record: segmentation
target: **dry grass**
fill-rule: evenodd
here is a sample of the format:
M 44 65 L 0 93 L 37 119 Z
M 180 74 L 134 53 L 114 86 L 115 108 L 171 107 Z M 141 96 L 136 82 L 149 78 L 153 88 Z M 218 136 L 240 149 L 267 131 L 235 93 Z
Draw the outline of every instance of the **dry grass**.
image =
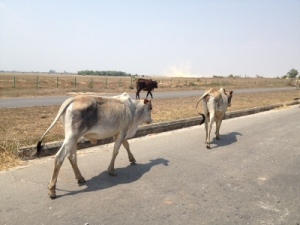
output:
M 17 97 L 32 96 L 55 95 L 65 95 L 69 92 L 115 92 L 119 93 L 124 92 L 133 92 L 132 88 L 135 88 L 135 78 L 125 77 L 112 77 L 90 76 L 55 74 L 16 74 L 0 73 L 0 97 Z M 218 87 L 222 86 L 228 89 L 272 87 L 285 87 L 289 85 L 294 85 L 295 81 L 291 79 L 265 78 L 195 78 L 173 77 L 151 77 L 158 81 L 158 88 L 154 91 L 174 91 L 200 89 L 205 89 L 208 87 Z
M 47 106 L 43 107 L 16 108 L 12 109 L 0 109 L 1 118 L 0 119 L 0 135 L 2 139 L 0 143 L 0 170 L 7 169 L 22 162 L 16 156 L 16 152 L 19 147 L 32 145 L 36 144 L 39 139 L 52 122 L 58 111 L 59 106 Z M 190 97 L 170 99 L 153 99 L 153 111 L 152 115 L 154 122 L 159 122 L 170 121 L 197 116 L 195 109 L 195 104 L 200 96 L 198 97 Z M 299 97 L 299 92 L 296 90 L 292 91 L 286 91 L 262 93 L 233 94 L 232 106 L 227 111 L 232 111 L 250 108 L 291 101 L 295 98 Z M 50 131 L 45 140 L 47 142 L 63 140 L 63 128 L 60 120 L 55 127 Z

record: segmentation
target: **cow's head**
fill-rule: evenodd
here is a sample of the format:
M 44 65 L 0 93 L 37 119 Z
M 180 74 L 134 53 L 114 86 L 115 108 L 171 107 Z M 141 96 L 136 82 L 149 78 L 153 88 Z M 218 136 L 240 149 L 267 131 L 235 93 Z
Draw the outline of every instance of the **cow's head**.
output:
M 144 106 L 143 104 L 143 109 L 141 117 L 142 117 L 142 121 L 140 122 L 144 123 L 149 124 L 152 122 L 151 111 L 152 113 L 152 105 L 151 100 L 145 99 L 143 100 Z
M 230 108 L 231 104 L 231 101 L 233 93 L 233 91 L 227 91 L 225 92 L 228 98 L 228 105 Z
M 158 88 L 157 81 L 152 81 L 153 87 L 154 88 Z

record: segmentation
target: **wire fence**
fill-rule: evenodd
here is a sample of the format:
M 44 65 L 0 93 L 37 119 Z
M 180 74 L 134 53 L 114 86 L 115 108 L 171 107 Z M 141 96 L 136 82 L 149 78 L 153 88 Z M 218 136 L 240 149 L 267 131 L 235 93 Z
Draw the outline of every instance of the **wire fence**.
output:
M 66 94 L 70 92 L 132 92 L 136 87 L 136 81 L 139 77 L 114 77 L 73 75 L 59 74 L 0 74 L 0 97 L 17 97 L 31 95 L 45 95 Z M 206 89 L 212 87 L 222 87 L 230 89 L 245 88 L 274 87 L 283 87 L 289 85 L 293 86 L 293 81 L 288 79 L 270 78 L 207 78 L 203 77 L 198 78 L 172 77 L 159 77 L 154 76 L 150 77 L 144 77 L 144 78 L 156 80 L 158 83 L 158 89 L 155 91 L 170 90 L 178 90 L 176 91 L 191 89 Z

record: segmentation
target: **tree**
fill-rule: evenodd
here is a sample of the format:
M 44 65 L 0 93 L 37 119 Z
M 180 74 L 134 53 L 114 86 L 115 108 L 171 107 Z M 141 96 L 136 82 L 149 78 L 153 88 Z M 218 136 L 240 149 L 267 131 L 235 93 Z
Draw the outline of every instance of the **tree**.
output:
M 291 78 L 296 78 L 299 73 L 298 72 L 296 69 L 291 69 L 287 74 L 288 77 Z

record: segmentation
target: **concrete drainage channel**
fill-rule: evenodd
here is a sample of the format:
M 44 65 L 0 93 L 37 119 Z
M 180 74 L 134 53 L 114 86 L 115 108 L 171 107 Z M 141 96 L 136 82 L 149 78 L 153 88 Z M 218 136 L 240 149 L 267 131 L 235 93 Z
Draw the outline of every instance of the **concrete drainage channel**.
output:
M 164 132 L 179 129 L 197 125 L 199 125 L 202 120 L 202 116 L 185 119 L 168 122 L 156 123 L 139 127 L 139 128 L 136 134 L 133 138 L 141 137 L 146 135 Z M 270 110 L 277 108 L 298 104 L 300 103 L 299 99 L 291 102 L 277 104 L 249 109 L 244 110 L 240 110 L 226 113 L 225 119 L 228 119 L 253 114 Z M 43 149 L 41 152 L 40 157 L 49 156 L 54 155 L 58 151 L 62 144 L 62 140 L 58 142 L 47 143 L 43 145 Z M 36 146 L 29 146 L 27 147 L 23 147 L 18 150 L 18 157 L 25 159 L 30 159 L 37 158 L 36 151 Z M 113 142 L 113 138 L 107 138 L 109 139 L 98 140 L 97 143 L 92 145 L 89 141 L 81 139 L 78 145 L 78 150 L 88 148 L 93 146 L 107 144 Z

